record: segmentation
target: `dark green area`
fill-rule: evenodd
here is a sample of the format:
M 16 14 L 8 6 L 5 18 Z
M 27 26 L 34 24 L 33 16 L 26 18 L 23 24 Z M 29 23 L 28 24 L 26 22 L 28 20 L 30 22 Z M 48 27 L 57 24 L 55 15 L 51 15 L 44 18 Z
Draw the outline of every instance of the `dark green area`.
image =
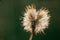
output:
M 18 17 L 21 16 L 23 16 L 24 10 L 26 5 L 28 5 L 35 4 L 37 9 L 40 9 L 42 7 L 47 7 L 45 8 L 49 9 L 51 17 L 49 28 L 45 30 L 45 36 L 42 32 L 42 34 L 38 34 L 34 36 L 33 40 L 60 40 L 60 1 L 58 0 L 0 0 L 0 40 L 28 40 L 30 35 L 30 33 L 26 33 L 23 29 L 22 25 L 21 20 L 18 19 L 22 17 Z

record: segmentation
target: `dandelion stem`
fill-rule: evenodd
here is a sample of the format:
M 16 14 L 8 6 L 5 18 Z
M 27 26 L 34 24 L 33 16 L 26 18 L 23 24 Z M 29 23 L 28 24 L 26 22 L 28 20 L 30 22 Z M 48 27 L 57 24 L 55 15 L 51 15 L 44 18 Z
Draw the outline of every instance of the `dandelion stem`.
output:
M 31 33 L 29 40 L 32 40 L 33 38 L 33 34 Z

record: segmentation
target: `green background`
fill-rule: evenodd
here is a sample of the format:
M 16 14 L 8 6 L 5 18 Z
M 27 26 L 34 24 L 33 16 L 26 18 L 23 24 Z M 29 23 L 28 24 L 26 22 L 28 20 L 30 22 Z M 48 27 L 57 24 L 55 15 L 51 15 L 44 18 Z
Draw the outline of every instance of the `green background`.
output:
M 34 36 L 33 40 L 60 40 L 60 0 L 0 0 L 0 40 L 28 40 L 30 35 L 30 33 L 23 30 L 22 24 L 21 21 L 23 21 L 18 19 L 22 17 L 19 16 L 23 16 L 25 10 L 24 10 L 26 5 L 28 5 L 35 4 L 38 11 L 41 7 L 47 7 L 45 8 L 49 9 L 50 13 L 49 13 L 51 16 L 49 28 L 45 30 L 45 34 L 41 33 L 43 34 L 39 34 L 35 35 Z

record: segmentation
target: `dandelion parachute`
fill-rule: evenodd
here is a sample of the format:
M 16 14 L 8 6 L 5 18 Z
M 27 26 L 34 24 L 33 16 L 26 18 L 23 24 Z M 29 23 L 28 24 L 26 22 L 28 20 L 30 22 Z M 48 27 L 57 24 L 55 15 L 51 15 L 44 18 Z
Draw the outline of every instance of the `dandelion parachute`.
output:
M 24 13 L 23 22 L 24 30 L 28 31 L 26 32 L 31 32 L 31 34 L 34 34 L 35 32 L 35 34 L 43 32 L 44 34 L 44 29 L 48 28 L 50 16 L 48 13 L 50 12 L 45 8 L 41 8 L 41 9 L 37 11 L 35 7 L 32 5 L 31 6 L 29 5 L 25 7 L 27 8 L 25 10 L 27 11 Z M 29 39 L 31 40 L 31 38 Z

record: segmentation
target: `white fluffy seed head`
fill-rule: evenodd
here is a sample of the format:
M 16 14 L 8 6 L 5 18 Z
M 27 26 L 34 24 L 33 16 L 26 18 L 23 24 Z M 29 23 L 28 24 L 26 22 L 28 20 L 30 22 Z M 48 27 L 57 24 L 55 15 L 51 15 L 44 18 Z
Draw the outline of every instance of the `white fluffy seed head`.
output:
M 44 9 L 44 8 L 37 11 L 36 12 L 36 8 L 34 8 L 33 4 L 31 7 L 30 5 L 26 7 L 26 12 L 24 13 L 23 22 L 24 30 L 26 30 L 28 32 L 32 32 L 32 20 L 36 20 L 35 29 L 35 33 L 37 33 L 41 32 L 39 33 L 44 32 L 44 29 L 48 28 L 49 21 L 50 15 L 48 13 L 50 12 L 46 9 Z

